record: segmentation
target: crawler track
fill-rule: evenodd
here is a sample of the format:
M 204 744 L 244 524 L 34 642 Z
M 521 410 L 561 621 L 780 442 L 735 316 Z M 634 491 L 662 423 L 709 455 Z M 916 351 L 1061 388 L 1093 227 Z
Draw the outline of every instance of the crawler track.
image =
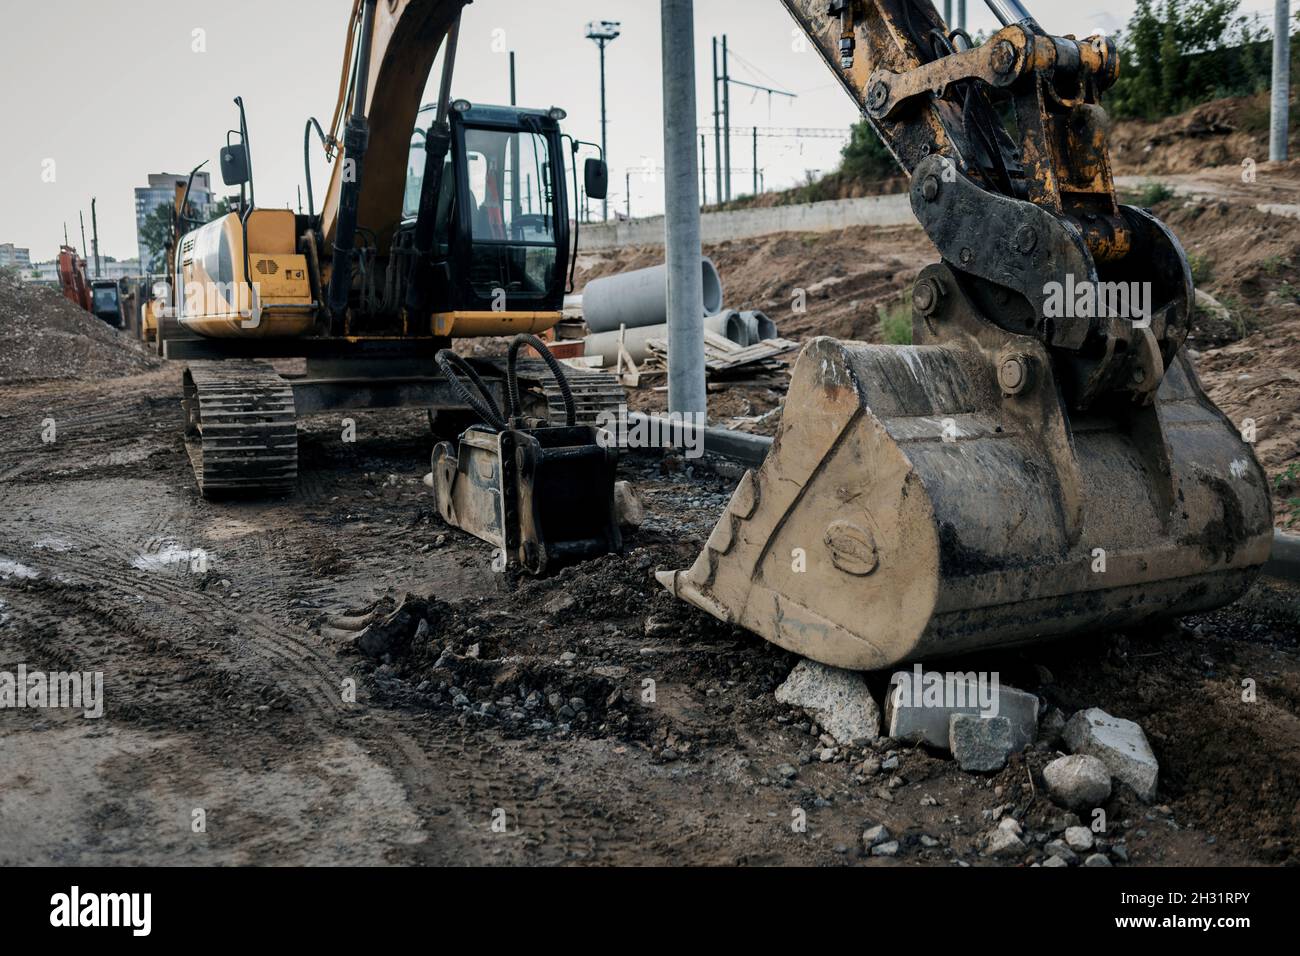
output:
M 184 371 L 184 405 L 186 417 L 186 446 L 200 490 L 207 497 L 288 494 L 296 487 L 298 461 L 296 415 L 292 388 L 268 362 L 194 362 Z

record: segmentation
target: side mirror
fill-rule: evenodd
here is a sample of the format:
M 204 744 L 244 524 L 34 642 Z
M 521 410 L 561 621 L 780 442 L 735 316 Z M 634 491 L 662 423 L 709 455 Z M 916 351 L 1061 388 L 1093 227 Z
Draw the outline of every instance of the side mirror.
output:
M 248 153 L 245 145 L 241 143 L 237 145 L 223 147 L 220 154 L 221 170 L 223 181 L 226 186 L 241 186 L 250 181 Z
M 592 199 L 603 200 L 607 198 L 608 192 L 608 167 L 603 160 L 593 158 L 586 160 L 584 169 L 585 189 L 587 196 Z

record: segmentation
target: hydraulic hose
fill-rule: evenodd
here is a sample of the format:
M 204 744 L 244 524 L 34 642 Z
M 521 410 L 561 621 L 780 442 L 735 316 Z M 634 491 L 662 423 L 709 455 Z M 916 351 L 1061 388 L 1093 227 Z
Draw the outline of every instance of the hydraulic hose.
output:
M 508 425 L 496 403 L 495 399 L 475 370 L 462 358 L 450 349 L 443 349 L 436 354 L 435 361 L 461 400 L 473 410 L 488 427 L 495 431 L 500 432 L 508 429 Z M 466 386 L 464 379 L 469 380 L 477 390 L 477 395 Z
M 576 422 L 576 407 L 568 381 L 561 365 L 549 349 L 537 336 L 527 333 L 519 333 L 512 341 L 509 347 L 507 362 L 507 386 L 508 416 L 514 418 L 522 415 L 522 404 L 520 395 L 516 368 L 518 350 L 525 345 L 529 345 L 539 354 L 548 367 L 563 397 L 567 427 L 573 427 Z

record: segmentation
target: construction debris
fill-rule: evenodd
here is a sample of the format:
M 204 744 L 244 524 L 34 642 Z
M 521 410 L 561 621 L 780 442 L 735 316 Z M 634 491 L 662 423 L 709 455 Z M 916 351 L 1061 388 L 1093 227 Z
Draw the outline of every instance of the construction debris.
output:
M 777 702 L 799 707 L 816 715 L 823 728 L 838 744 L 851 745 L 873 740 L 879 736 L 880 722 L 879 708 L 860 674 L 804 659 L 798 663 L 785 681 L 776 690 Z
M 1058 758 L 1045 766 L 1043 776 L 1052 797 L 1057 803 L 1076 810 L 1085 810 L 1101 805 L 1111 796 L 1111 776 L 1104 763 L 1096 757 L 1084 753 Z
M 626 481 L 616 481 L 614 487 L 614 501 L 615 511 L 619 525 L 624 527 L 639 528 L 644 521 L 645 515 L 644 507 L 630 482 Z
M 1072 753 L 1090 755 L 1099 759 L 1115 778 L 1129 785 L 1143 801 L 1150 802 L 1156 795 L 1159 767 L 1142 728 L 1134 722 L 1113 716 L 1098 708 L 1091 708 L 1072 715 L 1064 730 L 1064 740 Z
M 1036 696 L 1004 684 L 990 682 L 980 683 L 974 674 L 923 672 L 918 665 L 914 671 L 897 671 L 891 678 L 891 691 L 887 697 L 885 714 L 889 737 L 916 743 L 924 743 L 943 750 L 950 748 L 949 723 L 954 713 L 1005 717 L 1009 721 L 1013 753 L 1029 747 L 1036 739 L 1039 702 Z
M 761 342 L 751 346 L 740 346 L 726 338 L 705 330 L 705 359 L 706 371 L 713 377 L 733 377 L 739 373 L 750 375 L 785 375 L 786 367 L 783 362 L 775 361 L 776 357 L 800 348 L 798 343 L 779 338 Z M 647 345 L 651 358 L 646 362 L 649 368 L 666 368 L 668 347 L 666 339 L 648 339 Z
M 1012 727 L 1008 719 L 1000 716 L 987 718 L 972 714 L 957 713 L 950 716 L 949 749 L 961 770 L 971 772 L 988 772 L 1002 769 L 1013 750 Z

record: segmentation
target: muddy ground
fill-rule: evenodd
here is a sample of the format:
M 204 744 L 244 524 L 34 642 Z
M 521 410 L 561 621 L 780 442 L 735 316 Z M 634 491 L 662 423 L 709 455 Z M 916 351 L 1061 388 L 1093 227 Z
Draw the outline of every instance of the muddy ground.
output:
M 0 710 L 0 863 L 618 863 L 987 864 L 978 847 L 994 807 L 1023 817 L 1028 831 L 1049 836 L 1065 819 L 1045 798 L 1040 771 L 1050 752 L 1030 752 L 993 777 L 965 775 L 942 757 L 890 744 L 820 762 L 817 727 L 772 697 L 795 658 L 665 596 L 650 575 L 691 561 L 727 498 L 735 471 L 665 469 L 660 459 L 628 458 L 621 471 L 641 489 L 649 520 L 626 538 L 626 556 L 584 564 L 543 581 L 513 581 L 493 572 L 487 547 L 439 524 L 422 483 L 430 441 L 419 413 L 360 415 L 357 443 L 343 445 L 339 422 L 323 416 L 303 422 L 301 492 L 284 502 L 209 504 L 197 496 L 179 436 L 179 370 L 173 366 L 119 379 L 4 387 L 0 395 L 0 669 L 103 671 L 106 702 L 101 720 L 54 710 Z M 1066 710 L 1093 705 L 1144 724 L 1162 766 L 1161 798 L 1153 808 L 1122 794 L 1111 803 L 1109 840 L 1122 846 L 1133 864 L 1296 862 L 1300 799 L 1300 651 L 1295 596 L 1264 587 L 1233 608 L 1165 629 L 1095 636 L 976 662 Z M 355 616 L 400 603 L 410 593 L 429 627 L 385 664 L 357 654 L 349 639 Z M 859 837 L 866 825 L 884 822 L 904 843 L 897 861 L 862 858 Z M 1258 703 L 1239 701 L 1243 677 L 1258 681 Z M 60 423 L 56 442 L 40 442 L 44 419 Z M 807 812 L 807 833 L 791 832 L 794 810 Z M 898 769 L 867 772 L 896 751 Z

